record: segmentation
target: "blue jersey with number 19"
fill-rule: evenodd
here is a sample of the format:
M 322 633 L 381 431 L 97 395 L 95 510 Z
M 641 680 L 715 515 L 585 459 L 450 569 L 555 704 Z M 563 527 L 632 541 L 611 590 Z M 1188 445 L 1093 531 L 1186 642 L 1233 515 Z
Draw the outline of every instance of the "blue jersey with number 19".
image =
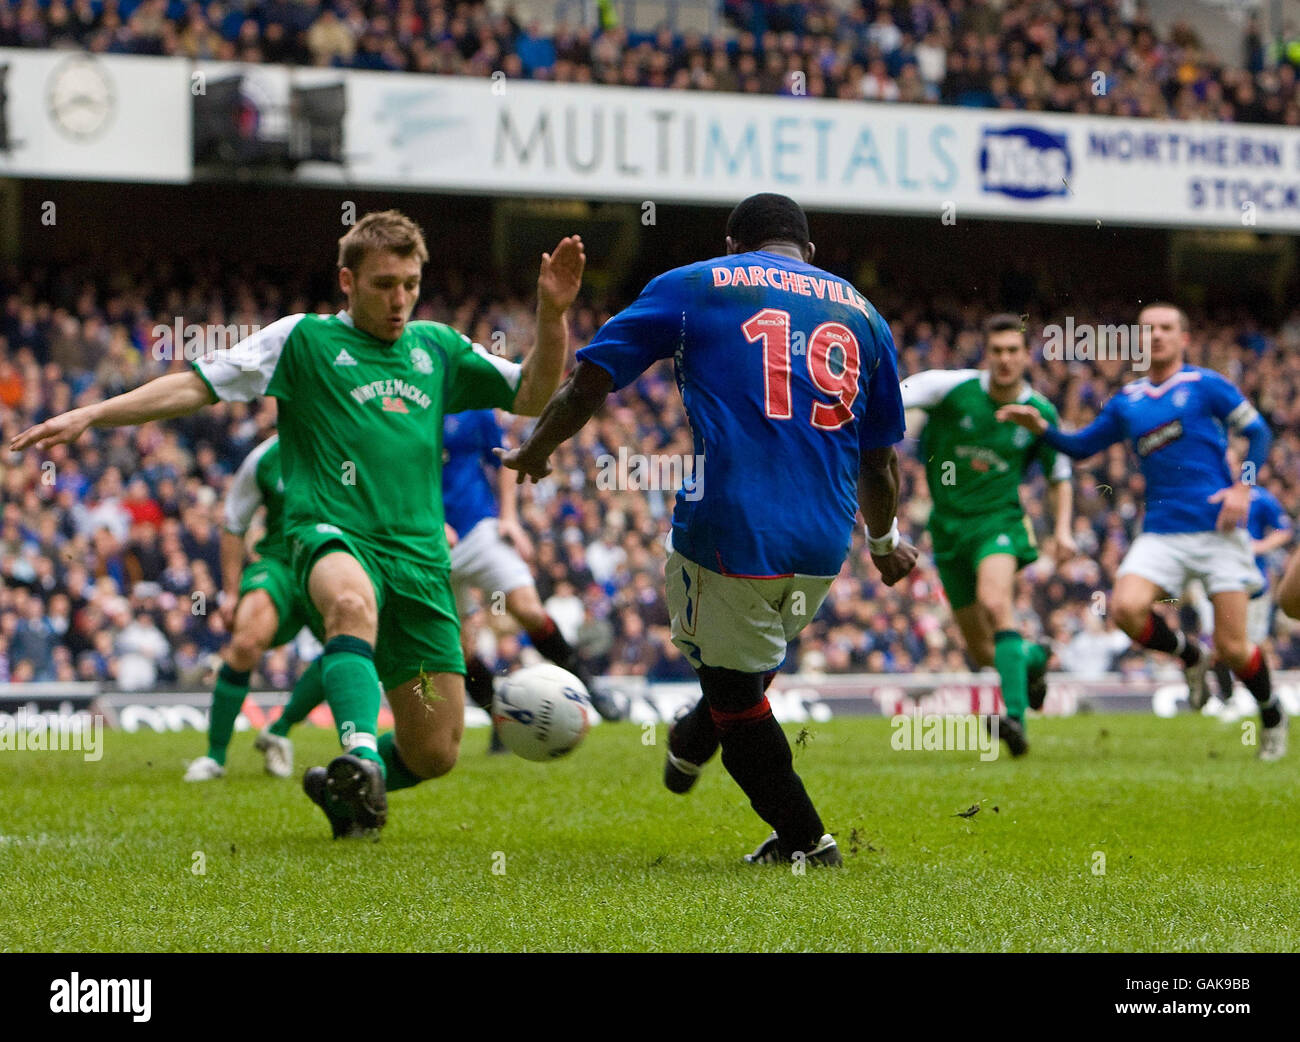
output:
M 804 262 L 776 253 L 758 251 L 713 259 L 672 270 L 653 280 L 632 305 L 606 323 L 577 357 L 609 371 L 616 389 L 629 384 L 657 360 L 671 357 L 693 434 L 697 473 L 677 495 L 672 528 L 673 549 L 706 568 L 727 575 L 761 578 L 795 575 L 837 575 L 851 541 L 861 452 L 891 446 L 902 439 L 905 425 L 891 331 L 874 307 L 847 282 Z

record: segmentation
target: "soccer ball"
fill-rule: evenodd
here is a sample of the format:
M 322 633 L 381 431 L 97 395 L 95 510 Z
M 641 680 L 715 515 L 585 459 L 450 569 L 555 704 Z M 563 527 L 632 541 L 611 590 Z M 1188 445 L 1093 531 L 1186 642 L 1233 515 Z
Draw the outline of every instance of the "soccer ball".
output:
M 518 756 L 532 761 L 545 761 L 566 755 L 580 744 L 590 725 L 589 713 L 594 712 L 584 685 L 576 676 L 550 662 L 518 669 L 498 685 L 492 702 L 492 718 L 503 743 Z

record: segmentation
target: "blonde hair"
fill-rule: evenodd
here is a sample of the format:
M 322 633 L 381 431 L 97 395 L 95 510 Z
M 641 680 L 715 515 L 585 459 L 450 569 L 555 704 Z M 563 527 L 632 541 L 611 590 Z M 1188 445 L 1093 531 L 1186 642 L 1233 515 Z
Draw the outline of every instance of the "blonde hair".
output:
M 429 256 L 422 231 L 416 223 L 396 209 L 368 213 L 339 239 L 338 267 L 356 271 L 369 250 L 392 251 L 403 257 L 415 256 L 422 265 L 428 262 Z

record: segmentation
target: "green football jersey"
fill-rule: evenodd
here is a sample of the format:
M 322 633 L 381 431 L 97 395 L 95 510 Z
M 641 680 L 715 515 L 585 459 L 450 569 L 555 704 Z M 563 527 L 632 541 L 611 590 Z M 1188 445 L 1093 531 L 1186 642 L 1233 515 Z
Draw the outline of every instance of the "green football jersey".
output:
M 902 381 L 901 392 L 905 409 L 922 408 L 929 416 L 919 442 L 933 504 L 932 518 L 945 519 L 1023 513 L 1018 488 L 1031 462 L 1038 459 L 1050 481 L 1067 480 L 1071 472 L 1070 461 L 1023 427 L 994 418 L 1000 405 L 989 396 L 987 371 L 970 369 L 953 371 L 930 370 Z M 1058 424 L 1058 415 L 1052 404 L 1026 384 L 1016 401 L 1033 406 L 1053 424 Z
M 333 316 L 295 315 L 279 320 L 226 351 L 193 363 L 218 399 L 244 401 L 266 393 L 278 399 L 278 422 L 285 493 L 284 522 L 287 533 L 304 526 L 332 526 L 384 553 L 436 568 L 450 568 L 444 529 L 441 474 L 443 413 L 483 408 L 512 409 L 522 366 L 492 355 L 446 325 L 424 321 L 410 322 L 397 342 L 385 342 L 356 329 L 346 311 Z
M 259 557 L 276 557 L 288 562 L 288 548 L 284 530 L 285 487 L 281 467 L 279 435 L 275 435 L 260 444 L 247 456 L 234 475 L 225 500 L 225 528 L 234 534 L 244 536 L 259 505 L 265 507 L 265 531 L 254 548 Z

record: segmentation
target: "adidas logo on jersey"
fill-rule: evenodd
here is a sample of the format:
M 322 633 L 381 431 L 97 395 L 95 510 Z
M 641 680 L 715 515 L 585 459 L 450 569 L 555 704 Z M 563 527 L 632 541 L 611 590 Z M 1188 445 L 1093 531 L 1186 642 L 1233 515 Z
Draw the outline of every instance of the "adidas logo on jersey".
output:
M 336 366 L 345 365 L 355 365 L 357 364 L 350 354 L 343 348 L 335 359 L 333 364 Z

